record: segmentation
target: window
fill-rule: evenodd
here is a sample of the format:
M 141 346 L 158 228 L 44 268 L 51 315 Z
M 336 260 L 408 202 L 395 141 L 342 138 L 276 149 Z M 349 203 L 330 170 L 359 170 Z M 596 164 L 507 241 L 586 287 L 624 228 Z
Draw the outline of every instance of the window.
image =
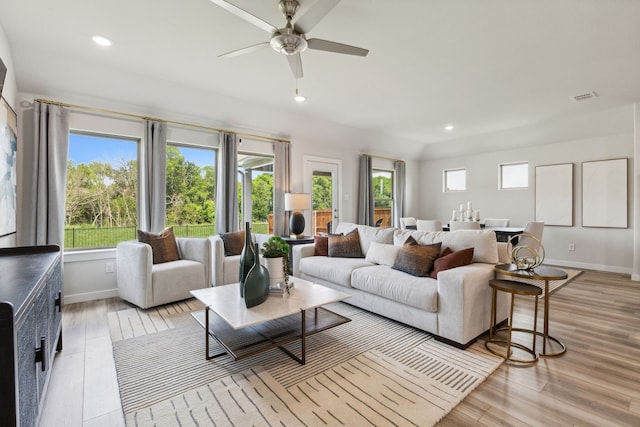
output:
M 528 163 L 523 163 L 501 164 L 499 167 L 499 188 L 503 189 L 524 188 L 528 188 Z
M 373 169 L 372 174 L 372 179 L 374 206 L 374 220 L 376 225 L 380 219 L 382 219 L 381 226 L 390 226 L 392 223 L 392 210 L 394 201 L 393 196 L 393 172 L 381 170 Z
M 443 175 L 443 192 L 466 191 L 466 169 L 454 169 L 450 170 L 444 170 Z
M 206 237 L 215 233 L 215 175 L 216 153 L 214 149 L 171 144 L 167 144 L 166 153 L 166 211 L 165 222 L 166 226 L 173 226 L 175 235 L 182 237 Z
M 136 204 L 137 184 L 137 140 L 107 135 L 71 132 L 69 136 L 65 216 L 65 249 L 84 248 L 115 247 L 118 242 L 136 238 L 137 212 Z
M 251 222 L 253 233 L 273 234 L 273 199 L 274 181 L 273 174 L 274 160 L 273 156 L 247 153 L 238 153 L 238 192 L 239 214 L 241 224 L 247 221 Z

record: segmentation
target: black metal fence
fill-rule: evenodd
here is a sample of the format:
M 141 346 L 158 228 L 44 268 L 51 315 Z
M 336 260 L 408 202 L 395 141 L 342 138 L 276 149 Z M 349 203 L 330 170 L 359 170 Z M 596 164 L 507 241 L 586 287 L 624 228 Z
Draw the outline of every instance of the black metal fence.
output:
M 137 239 L 137 227 L 132 226 L 130 227 L 65 227 L 64 234 L 64 241 L 65 249 L 84 248 L 101 248 L 114 247 L 121 241 Z M 198 224 L 194 225 L 173 225 L 174 233 L 177 237 L 207 237 L 216 234 L 215 229 L 215 224 Z M 263 223 L 254 223 L 252 229 L 254 233 L 267 233 L 268 227 L 267 222 Z

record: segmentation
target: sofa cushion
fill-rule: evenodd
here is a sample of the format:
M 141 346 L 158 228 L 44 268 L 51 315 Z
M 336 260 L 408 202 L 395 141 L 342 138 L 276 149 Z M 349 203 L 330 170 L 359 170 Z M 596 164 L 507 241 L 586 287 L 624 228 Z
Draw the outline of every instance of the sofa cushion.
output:
M 395 262 L 400 249 L 399 247 L 394 245 L 375 242 L 372 242 L 367 253 L 366 257 L 366 261 L 376 264 L 386 265 L 389 266 L 393 266 Z
M 440 254 L 441 242 L 428 245 L 419 245 L 414 238 L 410 236 L 405 243 L 400 249 L 395 262 L 392 268 L 418 277 L 428 276 L 433 267 L 433 262 Z
M 353 271 L 360 268 L 373 266 L 374 264 L 368 262 L 362 258 L 331 258 L 319 256 L 300 258 L 299 267 L 299 271 L 307 275 L 347 287 L 351 287 L 351 275 Z
M 358 230 L 355 229 L 345 235 L 330 235 L 328 238 L 328 257 L 353 258 L 363 258 L 362 250 L 361 249 Z
M 237 231 L 235 232 L 219 233 L 224 245 L 225 256 L 240 255 L 244 247 L 245 231 Z
M 353 271 L 351 282 L 352 287 L 382 297 L 410 306 L 425 310 L 431 312 L 437 312 L 438 308 L 437 280 L 427 277 L 414 277 L 393 269 L 387 266 L 380 265 L 364 268 L 360 268 Z
M 346 234 L 354 229 L 358 229 L 361 248 L 363 255 L 366 255 L 369 249 L 371 242 L 375 242 L 389 244 L 393 244 L 393 233 L 396 228 L 384 228 L 362 225 L 358 225 L 351 223 L 340 223 L 334 232 Z
M 473 262 L 480 263 L 496 264 L 499 262 L 497 241 L 495 232 L 492 230 L 457 230 L 446 233 L 447 237 L 441 243 L 454 251 L 458 251 L 467 248 L 473 247 Z
M 153 264 L 157 264 L 175 261 L 180 259 L 177 245 L 174 233 L 172 227 L 168 227 L 159 233 L 154 233 L 137 230 L 138 240 L 151 246 L 153 258 Z
M 468 248 L 453 252 L 448 247 L 443 250 L 442 256 L 434 261 L 434 267 L 430 275 L 433 278 L 437 278 L 437 274 L 442 271 L 470 264 L 472 263 L 474 248 Z
M 498 257 L 498 248 L 496 236 L 494 230 L 459 230 L 447 232 L 434 232 L 403 230 L 394 230 L 393 243 L 401 247 L 409 236 L 413 237 L 420 245 L 432 244 L 438 242 L 442 242 L 442 247 L 448 247 L 455 251 L 461 250 L 466 248 L 473 247 L 474 251 L 473 262 L 495 264 L 499 262 Z

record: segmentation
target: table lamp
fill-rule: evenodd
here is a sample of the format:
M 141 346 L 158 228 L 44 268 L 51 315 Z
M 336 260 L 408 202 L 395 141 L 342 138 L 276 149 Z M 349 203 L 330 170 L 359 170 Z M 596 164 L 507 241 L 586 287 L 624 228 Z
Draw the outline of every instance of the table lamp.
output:
M 309 209 L 311 200 L 309 194 L 305 193 L 285 193 L 285 197 L 284 202 L 286 211 L 293 211 L 290 217 L 290 233 L 297 238 L 304 238 L 305 220 L 304 215 L 299 211 Z

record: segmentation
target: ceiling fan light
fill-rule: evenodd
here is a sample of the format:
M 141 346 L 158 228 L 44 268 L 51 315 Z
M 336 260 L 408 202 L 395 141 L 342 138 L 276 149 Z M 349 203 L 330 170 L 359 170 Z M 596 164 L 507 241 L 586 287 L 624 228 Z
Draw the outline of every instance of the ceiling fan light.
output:
M 272 48 L 276 51 L 283 54 L 288 55 L 294 55 L 302 51 L 307 48 L 307 43 L 306 39 L 302 36 L 292 32 L 290 33 L 282 33 L 272 36 L 270 43 Z
M 294 100 L 299 103 L 301 103 L 305 101 L 306 99 L 304 96 L 298 93 L 298 89 L 296 87 L 296 93 L 294 97 Z

